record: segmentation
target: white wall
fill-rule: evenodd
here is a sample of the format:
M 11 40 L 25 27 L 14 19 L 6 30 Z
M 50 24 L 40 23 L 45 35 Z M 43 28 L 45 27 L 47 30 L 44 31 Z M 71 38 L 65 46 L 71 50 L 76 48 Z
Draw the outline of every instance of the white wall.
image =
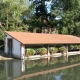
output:
M 25 59 L 25 47 L 22 43 L 21 46 L 21 59 Z
M 12 37 L 5 33 L 4 38 L 4 51 L 7 55 L 8 51 L 8 46 L 7 41 L 8 43 L 8 38 L 12 38 Z M 13 49 L 12 48 L 12 50 L 13 50 Z
M 21 46 L 20 48 L 21 43 L 14 39 L 13 40 L 13 56 L 17 58 L 21 58 Z
M 12 55 L 17 58 L 24 59 L 25 57 L 25 46 L 18 41 L 7 34 L 5 32 L 4 39 L 5 37 L 4 41 L 5 41 L 4 47 L 4 51 L 7 55 L 8 53 L 8 43 L 7 43 L 9 38 L 12 38 L 12 45 L 13 43 L 12 50 Z

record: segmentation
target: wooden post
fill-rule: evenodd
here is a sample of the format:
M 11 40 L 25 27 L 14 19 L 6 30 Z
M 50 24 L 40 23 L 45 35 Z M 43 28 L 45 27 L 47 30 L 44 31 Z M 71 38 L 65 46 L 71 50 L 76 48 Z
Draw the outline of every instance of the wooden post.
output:
M 49 44 L 47 49 L 48 51 L 48 56 L 50 56 L 49 48 Z
M 66 56 L 68 56 L 68 45 L 66 45 Z

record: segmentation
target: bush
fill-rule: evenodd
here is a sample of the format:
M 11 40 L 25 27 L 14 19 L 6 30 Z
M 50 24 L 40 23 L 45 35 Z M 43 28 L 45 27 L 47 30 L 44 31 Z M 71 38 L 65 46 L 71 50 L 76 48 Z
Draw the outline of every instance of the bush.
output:
M 63 46 L 59 48 L 59 50 L 62 54 L 63 53 L 66 51 L 66 47 L 64 46 Z
M 80 45 L 78 45 L 78 49 L 80 50 Z
M 45 54 L 47 54 L 47 49 L 43 47 L 44 48 L 38 48 L 36 52 L 42 55 Z
M 70 49 L 73 50 L 80 50 L 80 45 L 70 45 Z
M 50 47 L 49 52 L 52 54 L 57 52 L 59 50 L 55 47 Z
M 0 40 L 4 40 L 4 31 L 6 31 L 6 27 L 2 26 L 0 29 Z
M 78 45 L 76 45 L 75 44 L 74 49 L 78 49 Z
M 70 48 L 71 50 L 74 49 L 74 45 L 70 45 Z
M 27 56 L 34 55 L 35 54 L 35 50 L 31 48 L 27 48 L 25 51 Z

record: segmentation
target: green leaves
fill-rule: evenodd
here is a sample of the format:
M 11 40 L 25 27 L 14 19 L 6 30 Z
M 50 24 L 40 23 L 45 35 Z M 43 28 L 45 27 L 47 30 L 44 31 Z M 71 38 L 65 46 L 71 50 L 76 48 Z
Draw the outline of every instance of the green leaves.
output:
M 4 30 L 15 31 L 17 30 L 18 32 L 20 27 L 22 27 L 24 26 L 22 19 L 25 14 L 24 14 L 27 9 L 28 9 L 26 5 L 26 0 L 20 0 L 22 1 L 18 0 L 5 0 L 4 2 L 0 3 L 0 22 L 2 26 L 2 28 L 6 28 L 3 30 L 1 29 L 2 32 L 0 32 L 1 33 L 4 33 Z M 0 39 L 3 39 L 3 35 L 0 35 Z M 21 31 L 23 31 L 23 30 L 19 30 Z M 23 28 L 21 28 L 21 29 L 22 29 Z
M 42 48 L 38 48 L 37 50 L 37 54 L 38 53 L 42 55 L 47 54 L 47 49 L 43 47 Z
M 51 54 L 53 54 L 57 52 L 59 50 L 55 47 L 50 47 L 49 51 L 50 51 Z
M 29 56 L 35 54 L 35 50 L 31 48 L 27 48 L 26 51 L 26 55 Z

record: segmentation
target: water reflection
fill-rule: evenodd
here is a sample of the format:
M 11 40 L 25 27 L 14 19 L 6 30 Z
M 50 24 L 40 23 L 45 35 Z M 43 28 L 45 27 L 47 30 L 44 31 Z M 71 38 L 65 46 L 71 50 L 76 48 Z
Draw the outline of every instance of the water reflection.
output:
M 35 76 L 29 78 L 25 78 L 22 80 L 80 80 L 80 66 L 75 67 L 71 68 L 70 68 L 58 71 L 46 74 Z
M 0 64 L 0 80 L 13 80 L 11 79 L 17 77 L 21 75 L 21 73 L 25 71 L 25 61 L 23 60 L 13 60 L 11 61 L 1 61 Z
M 65 57 L 67 56 L 57 57 L 52 57 L 44 58 L 36 60 L 25 60 L 27 61 L 23 60 L 18 60 L 4 61 L 0 61 L 0 80 L 12 80 L 16 78 L 24 75 L 31 74 L 39 72 L 48 70 L 53 69 L 54 69 L 70 65 L 77 63 L 79 63 L 80 61 L 80 55 L 75 55 L 77 56 L 73 56 Z M 73 73 L 74 74 L 76 75 L 76 73 L 78 77 L 80 73 L 79 74 L 80 66 L 78 66 L 73 68 L 72 68 L 59 71 L 57 71 L 53 73 L 51 72 L 50 74 L 50 72 L 43 75 L 44 74 L 37 75 L 39 76 L 34 76 L 29 78 L 27 77 L 22 80 L 69 80 L 68 78 L 66 79 L 65 78 L 66 76 L 71 77 L 72 77 Z M 68 76 L 68 74 L 70 75 L 72 76 Z M 79 80 L 77 79 L 76 79 L 75 80 Z M 71 79 L 73 80 L 75 79 Z

